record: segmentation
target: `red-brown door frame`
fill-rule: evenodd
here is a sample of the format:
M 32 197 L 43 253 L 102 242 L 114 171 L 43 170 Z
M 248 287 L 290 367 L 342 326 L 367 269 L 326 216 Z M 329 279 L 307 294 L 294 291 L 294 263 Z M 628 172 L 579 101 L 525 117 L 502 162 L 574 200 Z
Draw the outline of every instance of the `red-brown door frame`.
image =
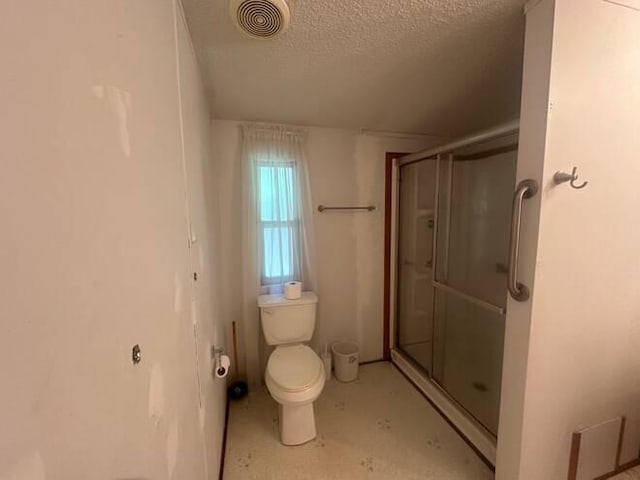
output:
M 387 152 L 385 156 L 385 189 L 384 194 L 385 198 L 384 209 L 385 214 L 384 223 L 384 279 L 383 306 L 384 310 L 383 315 L 383 358 L 390 361 L 390 342 L 391 300 L 390 296 L 391 292 L 391 256 L 392 210 L 392 185 L 393 163 L 394 159 L 407 154 L 405 153 L 391 152 Z

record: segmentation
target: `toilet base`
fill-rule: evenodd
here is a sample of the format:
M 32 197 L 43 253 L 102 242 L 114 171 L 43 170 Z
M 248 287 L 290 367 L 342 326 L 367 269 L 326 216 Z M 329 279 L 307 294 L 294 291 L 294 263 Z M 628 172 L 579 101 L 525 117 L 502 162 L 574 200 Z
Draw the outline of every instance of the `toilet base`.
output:
M 279 404 L 279 419 L 280 439 L 282 444 L 287 445 L 300 445 L 316 438 L 316 431 L 314 411 L 312 402 L 302 405 L 285 405 Z

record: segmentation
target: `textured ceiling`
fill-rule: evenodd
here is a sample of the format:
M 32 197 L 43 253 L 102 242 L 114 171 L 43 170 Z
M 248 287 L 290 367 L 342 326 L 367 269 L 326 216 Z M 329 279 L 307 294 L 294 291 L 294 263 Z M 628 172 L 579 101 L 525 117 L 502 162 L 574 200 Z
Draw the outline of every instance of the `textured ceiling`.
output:
M 228 0 L 182 0 L 215 118 L 265 121 L 355 129 L 419 133 L 453 136 L 513 118 L 518 114 L 524 29 L 523 0 L 289 0 L 291 23 L 287 32 L 273 40 L 255 40 L 244 36 L 232 25 Z

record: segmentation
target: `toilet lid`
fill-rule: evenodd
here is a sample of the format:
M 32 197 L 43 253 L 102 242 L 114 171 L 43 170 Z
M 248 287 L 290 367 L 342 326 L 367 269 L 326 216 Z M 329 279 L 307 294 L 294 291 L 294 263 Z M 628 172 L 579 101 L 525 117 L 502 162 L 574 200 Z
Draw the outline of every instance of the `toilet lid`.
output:
M 288 391 L 297 391 L 306 389 L 313 385 L 322 374 L 323 364 L 319 357 L 312 349 L 305 345 L 296 345 L 292 346 L 279 347 L 270 355 L 267 366 L 268 373 L 272 380 L 282 389 Z

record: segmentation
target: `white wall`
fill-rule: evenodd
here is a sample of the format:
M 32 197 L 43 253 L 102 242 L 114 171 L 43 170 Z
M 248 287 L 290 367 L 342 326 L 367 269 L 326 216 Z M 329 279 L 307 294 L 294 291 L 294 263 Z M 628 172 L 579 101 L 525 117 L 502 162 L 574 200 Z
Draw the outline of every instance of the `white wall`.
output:
M 384 165 L 386 152 L 413 152 L 440 142 L 434 138 L 397 138 L 356 134 L 350 131 L 329 129 L 311 129 L 309 137 L 309 168 L 313 205 L 376 205 L 376 211 L 369 213 L 315 212 L 314 216 L 317 252 L 318 292 L 321 300 L 314 344 L 320 349 L 325 343 L 341 339 L 355 339 L 361 345 L 361 362 L 382 358 L 382 343 L 384 248 Z
M 317 256 L 317 292 L 320 298 L 316 330 L 312 344 L 319 350 L 327 342 L 343 339 L 356 339 L 361 345 L 361 361 L 376 360 L 382 357 L 383 266 L 384 216 L 384 173 L 385 151 L 412 152 L 438 143 L 438 139 L 431 137 L 402 138 L 360 133 L 354 131 L 311 127 L 308 131 L 308 163 L 314 210 L 319 205 L 376 205 L 376 210 L 370 213 L 336 212 L 314 213 Z M 217 181 L 218 203 L 230 207 L 221 213 L 221 249 L 232 253 L 224 258 L 221 268 L 227 280 L 223 296 L 225 317 L 231 320 L 240 318 L 240 211 L 241 195 L 240 160 L 241 134 L 239 121 L 213 120 L 213 155 Z
M 525 304 L 509 303 L 508 309 L 503 400 L 498 452 L 497 479 L 566 479 L 572 431 L 622 415 L 628 416 L 621 458 L 622 464 L 637 458 L 640 445 L 640 300 L 637 289 L 640 284 L 640 222 L 638 180 L 640 176 L 640 114 L 640 15 L 638 2 L 620 2 L 636 8 L 595 0 L 542 0 L 528 13 L 521 137 L 518 178 L 536 178 L 542 190 L 528 205 L 523 217 L 525 224 L 521 279 L 532 288 L 532 300 Z M 591 183 L 583 190 L 572 190 L 568 185 L 554 186 L 551 179 L 557 170 L 570 171 L 575 164 L 581 177 Z M 529 342 L 529 349 L 516 349 Z
M 170 0 L 133 2 L 100 0 L 91 2 L 38 3 L 14 2 L 1 7 L 0 54 L 6 67 L 0 81 L 2 172 L 0 179 L 0 213 L 4 234 L 0 238 L 0 263 L 4 275 L 0 279 L 0 375 L 3 393 L 0 397 L 0 476 L 3 480 L 173 478 L 217 478 L 224 409 L 224 382 L 210 380 L 206 344 L 222 341 L 220 329 L 216 326 L 208 242 L 212 237 L 202 193 L 209 142 L 208 118 L 193 56 L 177 3 Z M 189 219 L 199 233 L 198 254 L 187 246 Z M 132 366 L 131 347 L 138 342 L 142 348 L 142 363 Z M 204 284 L 191 285 L 192 269 L 197 270 Z M 198 360 L 193 330 L 198 334 Z M 194 311 L 201 313 L 194 329 Z M 200 309 L 191 309 L 192 297 Z
M 192 240 L 190 247 L 190 269 L 198 274 L 197 282 L 191 282 L 191 313 L 197 345 L 198 366 L 200 394 L 199 409 L 199 425 L 204 435 L 204 443 L 207 472 L 207 478 L 217 478 L 221 462 L 225 418 L 226 396 L 226 381 L 218 379 L 212 375 L 211 347 L 223 348 L 227 354 L 230 350 L 220 310 L 220 292 L 221 278 L 217 274 L 220 252 L 218 244 L 218 216 L 220 208 L 211 187 L 214 182 L 211 158 L 211 141 L 210 118 L 203 86 L 194 51 L 181 10 L 177 25 L 180 98 L 185 175 L 184 175 Z

